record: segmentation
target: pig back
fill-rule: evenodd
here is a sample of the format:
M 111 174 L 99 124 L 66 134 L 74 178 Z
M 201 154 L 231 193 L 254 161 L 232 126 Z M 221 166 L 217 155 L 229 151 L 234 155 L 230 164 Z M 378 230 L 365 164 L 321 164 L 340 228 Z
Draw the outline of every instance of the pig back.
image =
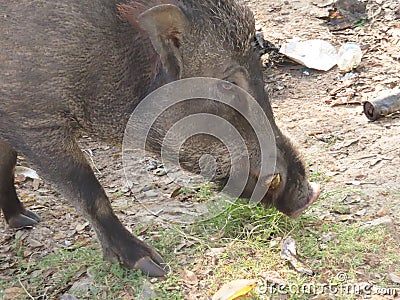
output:
M 65 124 L 71 127 L 78 127 L 94 133 L 101 132 L 112 138 L 121 138 L 126 122 L 137 103 L 146 95 L 155 76 L 158 64 L 157 57 L 148 38 L 120 17 L 117 8 L 117 1 L 91 0 L 50 1 L 40 0 L 38 1 L 3 1 L 0 5 L 2 13 L 0 20 L 0 91 L 1 95 L 0 112 L 3 121 L 0 120 L 1 133 L 5 134 L 4 126 L 12 129 L 16 126 L 31 126 L 34 122 L 38 127 L 42 122 L 46 126 Z

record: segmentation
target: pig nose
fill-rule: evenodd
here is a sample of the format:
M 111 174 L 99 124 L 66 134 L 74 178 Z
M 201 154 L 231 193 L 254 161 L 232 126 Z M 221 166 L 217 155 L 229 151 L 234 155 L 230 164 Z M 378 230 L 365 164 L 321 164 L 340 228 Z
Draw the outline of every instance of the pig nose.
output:
M 312 205 L 318 198 L 320 194 L 321 190 L 320 189 L 320 185 L 316 183 L 312 182 L 309 183 L 309 184 L 311 188 L 311 196 L 308 201 L 306 205 L 289 215 L 291 218 L 295 218 L 299 216 L 302 212 Z

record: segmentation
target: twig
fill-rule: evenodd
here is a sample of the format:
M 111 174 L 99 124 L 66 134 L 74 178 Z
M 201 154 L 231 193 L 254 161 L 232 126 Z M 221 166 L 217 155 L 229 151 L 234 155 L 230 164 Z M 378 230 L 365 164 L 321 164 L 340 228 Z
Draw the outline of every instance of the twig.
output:
M 26 289 L 22 283 L 19 277 L 18 280 L 18 281 L 24 291 L 29 297 L 30 299 L 34 300 L 34 298 Z

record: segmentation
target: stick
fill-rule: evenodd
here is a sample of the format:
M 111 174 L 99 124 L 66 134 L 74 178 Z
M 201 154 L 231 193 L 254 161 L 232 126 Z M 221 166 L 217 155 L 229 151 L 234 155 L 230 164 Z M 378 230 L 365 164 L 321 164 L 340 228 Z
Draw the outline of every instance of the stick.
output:
M 18 281 L 20 285 L 24 291 L 30 299 L 34 300 L 34 297 L 30 294 L 22 283 L 19 277 L 18 280 Z

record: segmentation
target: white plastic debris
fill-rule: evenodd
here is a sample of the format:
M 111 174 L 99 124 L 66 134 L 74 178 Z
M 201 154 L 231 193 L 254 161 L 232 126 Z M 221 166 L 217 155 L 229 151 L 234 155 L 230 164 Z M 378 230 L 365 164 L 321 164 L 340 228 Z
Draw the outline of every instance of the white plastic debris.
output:
M 26 179 L 24 178 L 36 179 L 40 179 L 39 176 L 36 171 L 27 167 L 20 166 L 16 166 L 15 169 L 15 176 L 23 176 L 24 180 Z
M 280 52 L 291 59 L 309 68 L 320 70 L 327 71 L 337 64 L 338 58 L 337 52 L 335 47 L 328 42 L 318 39 L 311 39 L 313 40 L 299 41 L 291 40 L 281 46 Z
M 362 51 L 360 47 L 354 42 L 348 42 L 340 47 L 338 54 L 338 60 L 337 64 L 340 70 L 345 72 L 349 72 L 360 64 L 362 56 Z

